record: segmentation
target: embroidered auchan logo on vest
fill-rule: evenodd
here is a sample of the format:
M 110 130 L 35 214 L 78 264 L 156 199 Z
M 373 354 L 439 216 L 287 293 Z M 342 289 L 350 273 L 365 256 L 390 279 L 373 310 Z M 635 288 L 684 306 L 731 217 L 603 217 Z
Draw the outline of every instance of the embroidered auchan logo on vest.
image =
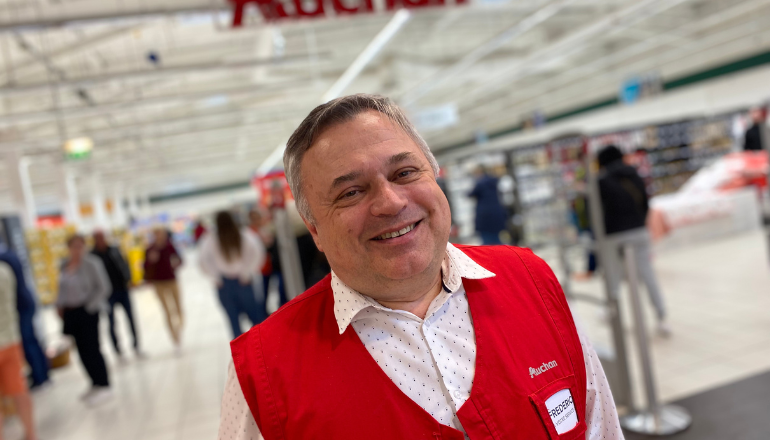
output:
M 553 368 L 557 367 L 557 363 L 555 360 L 548 363 L 544 363 L 540 366 L 538 368 L 534 368 L 530 367 L 529 370 L 530 377 L 533 378 L 536 376 L 541 374 Z

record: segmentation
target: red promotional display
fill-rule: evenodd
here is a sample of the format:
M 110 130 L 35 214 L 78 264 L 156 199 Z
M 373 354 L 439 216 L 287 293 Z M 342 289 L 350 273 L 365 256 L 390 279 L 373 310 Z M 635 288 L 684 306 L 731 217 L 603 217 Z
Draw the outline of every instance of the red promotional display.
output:
M 315 17 L 326 16 L 328 10 L 333 10 L 335 15 L 369 14 L 376 12 L 373 0 L 312 0 L 308 1 L 298 0 L 229 0 L 233 5 L 233 28 L 242 26 L 245 7 L 250 4 L 256 6 L 266 21 L 275 21 L 290 18 Z M 449 3 L 444 0 L 385 0 L 384 11 L 393 11 L 403 8 L 409 9 L 436 6 L 443 6 L 450 4 L 465 4 L 469 0 L 455 0 Z
M 284 207 L 286 200 L 294 200 L 284 172 L 282 171 L 274 171 L 265 175 L 253 177 L 252 184 L 259 195 L 259 202 L 264 208 Z

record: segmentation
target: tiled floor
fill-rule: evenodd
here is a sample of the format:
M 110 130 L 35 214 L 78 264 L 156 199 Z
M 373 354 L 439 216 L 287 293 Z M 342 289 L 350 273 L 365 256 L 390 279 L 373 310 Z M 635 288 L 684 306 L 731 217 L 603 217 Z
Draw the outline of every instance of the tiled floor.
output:
M 160 306 L 151 288 L 141 288 L 132 293 L 133 302 L 139 322 L 142 343 L 148 356 L 146 360 L 129 359 L 128 365 L 120 365 L 114 356 L 106 326 L 106 319 L 102 319 L 102 344 L 116 397 L 112 402 L 95 409 L 86 408 L 77 398 L 87 387 L 86 376 L 77 358 L 73 359 L 69 366 L 54 372 L 55 387 L 33 397 L 42 440 L 80 440 L 97 439 L 120 440 L 188 440 L 216 438 L 220 403 L 229 355 L 229 331 L 211 283 L 200 274 L 190 257 L 188 263 L 181 271 L 182 291 L 186 323 L 183 336 L 183 351 L 175 355 Z M 51 310 L 46 312 L 46 330 L 55 335 L 60 326 Z M 122 330 L 122 346 L 128 347 L 127 323 L 119 310 L 119 325 Z M 8 439 L 15 440 L 22 438 L 18 423 L 8 426 Z
M 766 243 L 760 231 L 698 245 L 685 249 L 669 250 L 655 255 L 654 264 L 666 299 L 673 336 L 668 339 L 652 336 L 651 346 L 660 397 L 665 401 L 676 399 L 750 376 L 759 372 L 770 370 L 770 265 Z M 610 332 L 594 305 L 578 302 L 573 304 L 576 314 L 595 345 L 602 347 L 610 347 Z M 577 291 L 601 297 L 601 280 L 597 279 L 582 283 L 576 283 L 573 288 Z M 623 296 L 628 340 L 632 337 L 632 322 L 627 296 Z M 641 289 L 647 312 L 647 322 L 650 327 L 655 322 L 645 291 Z M 636 351 L 631 347 L 631 352 L 634 363 Z
M 115 401 L 91 410 L 79 402 L 78 395 L 86 389 L 87 381 L 78 361 L 54 373 L 55 386 L 43 394 L 35 396 L 36 413 L 42 440 L 83 440 L 98 439 L 121 440 L 190 440 L 215 438 L 218 424 L 219 404 L 228 362 L 228 330 L 211 283 L 201 276 L 191 256 L 180 274 L 186 315 L 183 352 L 178 356 L 174 354 L 159 305 L 151 289 L 143 288 L 133 293 L 143 345 L 150 358 L 142 361 L 131 359 L 127 365 L 119 365 L 112 353 L 105 326 L 102 341 L 116 395 Z M 660 393 L 664 400 L 673 400 L 770 369 L 770 272 L 765 244 L 759 232 L 678 250 L 669 250 L 656 256 L 655 263 L 668 302 L 674 334 L 671 339 L 653 338 L 653 352 Z M 574 307 L 579 320 L 597 346 L 609 347 L 609 332 L 593 305 L 578 302 Z M 574 284 L 576 290 L 600 297 L 601 283 L 597 280 Z M 59 327 L 58 320 L 49 309 L 45 314 L 47 331 L 55 336 Z M 12 419 L 5 431 L 9 440 L 21 440 L 20 426 Z M 119 311 L 124 345 L 128 345 L 125 322 Z
M 679 406 L 686 408 L 690 412 L 693 422 L 689 430 L 667 437 L 671 440 L 720 440 L 729 439 L 752 440 L 767 440 L 770 429 L 770 420 L 767 416 L 767 410 L 770 406 L 770 373 L 763 373 L 740 381 L 688 397 L 675 402 Z M 656 437 L 635 434 L 626 432 L 626 440 L 648 440 Z

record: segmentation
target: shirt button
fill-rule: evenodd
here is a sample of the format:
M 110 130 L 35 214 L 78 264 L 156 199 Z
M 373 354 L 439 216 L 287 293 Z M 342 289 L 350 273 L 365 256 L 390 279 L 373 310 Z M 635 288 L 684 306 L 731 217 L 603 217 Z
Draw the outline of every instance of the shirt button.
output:
M 464 396 L 463 395 L 459 390 L 455 390 L 454 392 L 454 396 L 456 399 L 460 399 Z

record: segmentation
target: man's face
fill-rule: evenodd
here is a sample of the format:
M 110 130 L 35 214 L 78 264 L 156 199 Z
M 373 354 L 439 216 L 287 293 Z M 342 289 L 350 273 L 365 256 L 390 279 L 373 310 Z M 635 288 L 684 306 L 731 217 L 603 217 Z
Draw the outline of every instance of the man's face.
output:
M 94 233 L 93 237 L 94 239 L 94 243 L 95 247 L 99 249 L 103 249 L 107 247 L 107 243 L 106 238 L 103 232 L 99 231 Z
M 351 121 L 333 126 L 320 134 L 303 158 L 301 167 L 304 189 L 315 223 L 308 227 L 319 249 L 325 253 L 334 272 L 351 287 L 378 299 L 377 295 L 387 295 L 388 288 L 418 277 L 435 277 L 439 272 L 448 239 L 451 220 L 448 202 L 436 182 L 432 168 L 416 143 L 384 115 L 371 111 L 359 115 Z M 392 233 L 401 233 L 393 238 Z

